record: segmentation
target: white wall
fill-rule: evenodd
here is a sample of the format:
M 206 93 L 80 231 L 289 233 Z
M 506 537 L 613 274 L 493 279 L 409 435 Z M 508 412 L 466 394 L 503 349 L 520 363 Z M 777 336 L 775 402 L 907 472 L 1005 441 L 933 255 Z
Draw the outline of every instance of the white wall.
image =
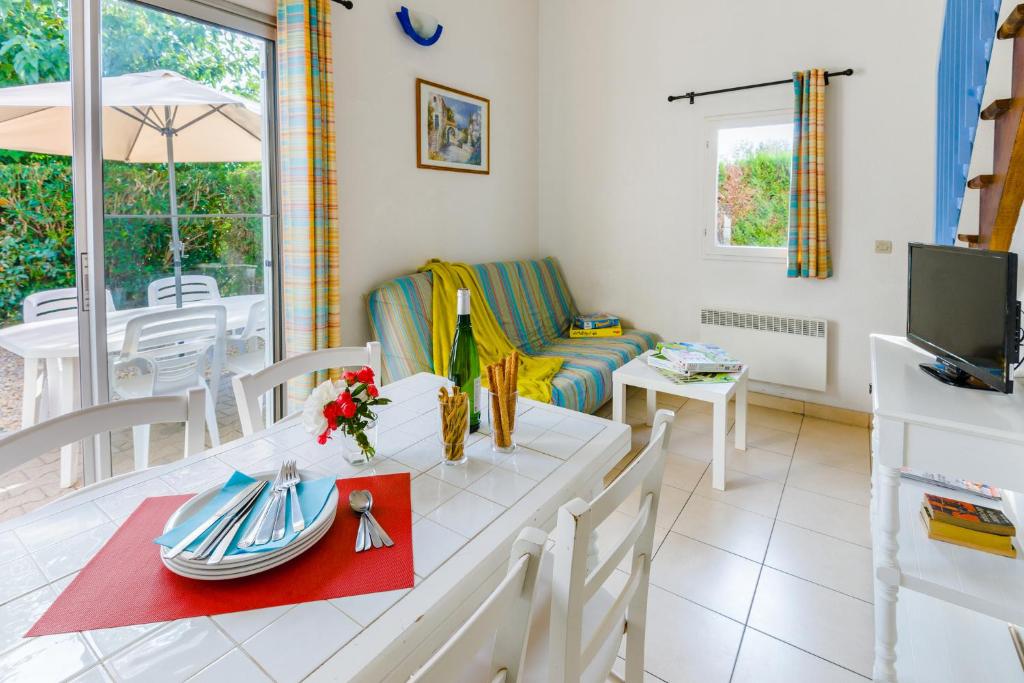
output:
M 381 281 L 412 272 L 431 257 L 470 262 L 537 256 L 538 0 L 410 0 L 406 6 L 436 16 L 445 29 L 440 41 L 424 49 L 404 36 L 394 14 L 402 4 L 357 0 L 352 11 L 333 5 L 334 60 L 342 274 L 342 339 L 345 344 L 361 344 L 370 337 L 363 296 Z M 492 164 L 490 176 L 419 169 L 416 165 L 415 122 L 415 81 L 417 76 L 491 99 Z
M 696 338 L 699 305 L 710 304 L 747 310 L 801 314 L 829 319 L 831 340 L 828 391 L 820 393 L 768 386 L 773 393 L 854 409 L 869 410 L 869 332 L 901 333 L 905 327 L 906 242 L 931 239 L 933 222 L 935 82 L 943 0 L 896 2 L 889 0 L 733 0 L 717 3 L 700 0 L 620 1 L 544 0 L 540 12 L 540 252 L 558 255 L 581 308 L 615 311 L 667 338 Z M 855 76 L 835 80 L 828 90 L 828 189 L 835 276 L 829 281 L 789 280 L 782 265 L 704 259 L 700 250 L 704 117 L 791 107 L 792 90 L 783 86 L 667 104 L 666 95 L 785 78 L 792 70 L 814 67 L 855 68 Z M 893 239 L 893 255 L 873 254 L 874 239 Z

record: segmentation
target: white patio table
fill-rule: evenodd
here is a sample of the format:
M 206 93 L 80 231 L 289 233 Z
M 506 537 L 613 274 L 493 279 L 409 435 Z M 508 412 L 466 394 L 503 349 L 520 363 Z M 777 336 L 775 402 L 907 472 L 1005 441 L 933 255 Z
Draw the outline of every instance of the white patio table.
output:
M 465 619 L 504 574 L 511 544 L 523 525 L 552 529 L 558 507 L 575 496 L 590 496 L 602 486 L 603 475 L 630 449 L 630 429 L 627 425 L 527 400 L 521 401 L 516 437 L 521 447 L 511 455 L 493 453 L 486 424 L 472 437 L 467 464 L 452 467 L 441 463 L 437 436 L 436 392 L 443 379 L 421 373 L 387 386 L 381 392 L 395 401 L 381 410 L 378 455 L 372 466 L 357 468 L 344 463 L 338 446 L 319 446 L 294 419 L 282 421 L 268 430 L 175 463 L 134 473 L 93 486 L 0 526 L 0 556 L 6 564 L 0 590 L 0 679 L 57 680 L 86 673 L 85 680 L 155 680 L 404 681 Z M 296 458 L 303 469 L 324 475 L 355 476 L 409 472 L 411 476 L 415 587 L 410 589 L 155 624 L 28 639 L 22 635 L 145 497 L 193 492 L 227 479 L 234 467 L 243 471 L 271 470 L 284 458 Z
M 28 369 L 30 363 L 44 361 L 46 366 L 48 392 L 43 398 L 51 417 L 69 412 L 79 407 L 78 364 L 79 360 L 78 339 L 78 318 L 71 316 L 14 325 L 0 330 L 0 347 L 23 358 Z M 120 352 L 128 322 L 142 315 L 172 309 L 171 305 L 134 308 L 108 312 L 107 317 L 107 342 L 109 353 Z M 226 297 L 214 301 L 202 301 L 184 305 L 223 305 L 226 310 L 226 327 L 230 330 L 244 327 L 252 303 L 263 299 L 265 295 L 243 295 Z M 36 423 L 35 398 L 34 373 L 27 372 L 23 390 L 23 411 L 22 428 Z M 73 483 L 72 450 L 68 447 L 62 450 L 61 485 L 66 488 Z

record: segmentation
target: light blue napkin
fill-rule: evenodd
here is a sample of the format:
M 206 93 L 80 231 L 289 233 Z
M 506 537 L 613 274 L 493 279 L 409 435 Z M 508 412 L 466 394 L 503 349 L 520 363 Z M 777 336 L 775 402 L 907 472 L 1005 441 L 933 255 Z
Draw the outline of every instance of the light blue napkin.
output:
M 172 547 L 212 515 L 229 500 L 256 480 L 236 470 L 215 497 L 199 511 L 177 526 L 154 540 L 155 543 L 167 547 Z M 243 553 L 264 552 L 281 548 L 287 545 L 298 536 L 298 532 L 291 532 L 292 518 L 290 504 L 286 499 L 285 535 L 282 539 L 243 549 L 238 548 L 237 544 L 256 521 L 257 516 L 263 505 L 270 497 L 272 487 L 268 485 L 261 493 L 255 506 L 229 547 L 227 556 Z M 307 528 L 320 515 L 336 482 L 335 477 L 326 477 L 321 479 L 301 482 L 296 487 L 300 506 Z M 212 527 L 187 547 L 189 551 L 196 549 L 202 541 L 212 530 Z

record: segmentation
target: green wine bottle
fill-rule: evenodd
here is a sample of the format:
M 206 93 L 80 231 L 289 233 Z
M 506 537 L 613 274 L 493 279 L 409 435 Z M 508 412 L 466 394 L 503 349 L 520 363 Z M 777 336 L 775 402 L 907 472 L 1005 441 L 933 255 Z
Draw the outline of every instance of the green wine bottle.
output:
M 470 432 L 478 431 L 481 416 L 479 403 L 480 389 L 480 366 L 478 352 L 472 329 L 470 314 L 470 290 L 459 288 L 457 296 L 457 321 L 448 368 L 448 379 L 461 388 L 469 396 Z

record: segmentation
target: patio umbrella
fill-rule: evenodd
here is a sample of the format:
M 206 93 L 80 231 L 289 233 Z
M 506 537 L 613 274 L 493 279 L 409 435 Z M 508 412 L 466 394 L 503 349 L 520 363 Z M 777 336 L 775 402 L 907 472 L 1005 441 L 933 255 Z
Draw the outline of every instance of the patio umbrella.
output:
M 182 246 L 180 239 L 174 162 L 193 162 L 259 161 L 262 157 L 260 108 L 258 104 L 193 81 L 173 71 L 159 70 L 102 78 L 103 126 L 103 154 L 105 159 L 141 163 L 167 163 L 174 270 L 177 306 L 181 307 L 181 268 Z M 0 148 L 59 155 L 72 155 L 71 88 L 69 81 L 0 88 Z

